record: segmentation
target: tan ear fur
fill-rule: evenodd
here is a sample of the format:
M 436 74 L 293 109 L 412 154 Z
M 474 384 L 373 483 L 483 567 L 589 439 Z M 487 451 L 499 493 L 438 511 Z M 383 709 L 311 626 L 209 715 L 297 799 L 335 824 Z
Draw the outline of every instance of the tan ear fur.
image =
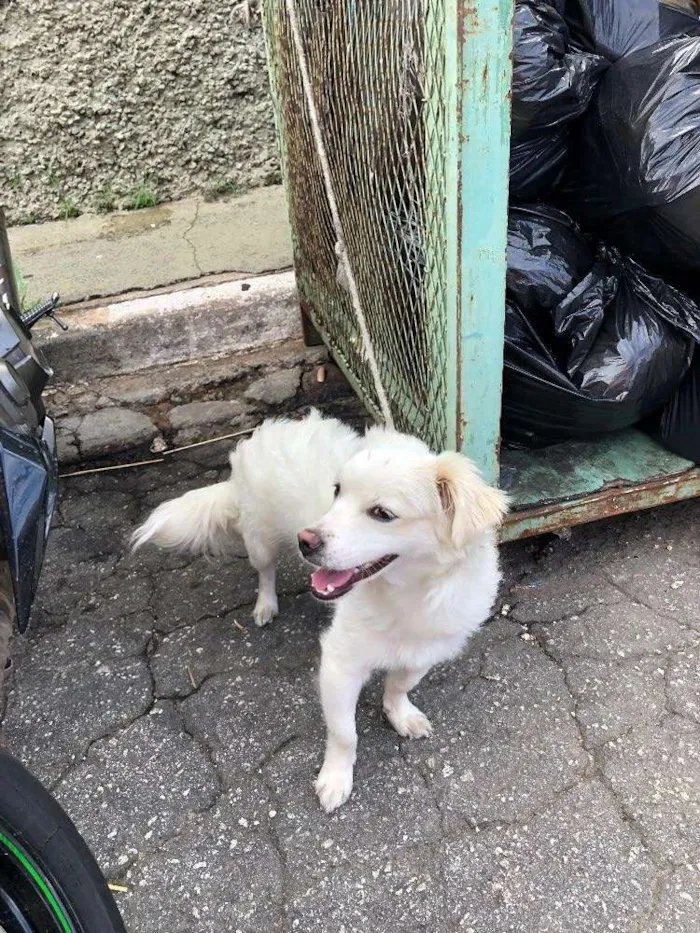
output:
M 508 508 L 508 500 L 505 494 L 485 482 L 476 468 L 469 459 L 458 453 L 448 452 L 440 455 L 437 459 L 437 486 L 443 509 L 450 522 L 452 544 L 459 550 L 463 549 L 471 538 L 490 529 L 496 529 L 501 525 Z

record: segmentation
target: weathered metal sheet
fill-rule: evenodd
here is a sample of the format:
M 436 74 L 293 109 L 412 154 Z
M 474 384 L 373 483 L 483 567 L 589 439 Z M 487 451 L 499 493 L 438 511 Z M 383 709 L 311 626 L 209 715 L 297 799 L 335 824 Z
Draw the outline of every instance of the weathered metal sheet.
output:
M 690 462 L 667 451 L 651 438 L 639 431 L 633 429 L 601 437 L 597 442 L 571 442 L 536 451 L 504 451 L 501 466 L 501 484 L 512 498 L 512 511 L 503 535 L 504 540 L 512 540 L 636 510 L 649 508 L 700 494 L 700 471 Z
M 681 474 L 621 488 L 608 488 L 598 493 L 579 498 L 572 498 L 511 513 L 500 539 L 504 542 L 533 536 L 548 532 L 553 532 L 577 525 L 692 498 L 700 496 L 700 469 L 693 468 Z
M 511 497 L 517 508 L 522 509 L 593 494 L 607 488 L 633 485 L 664 477 L 681 474 L 693 467 L 692 463 L 667 451 L 647 435 L 637 430 L 631 429 L 601 436 L 596 442 L 582 442 L 572 441 L 539 450 L 503 450 L 501 461 L 501 486 Z

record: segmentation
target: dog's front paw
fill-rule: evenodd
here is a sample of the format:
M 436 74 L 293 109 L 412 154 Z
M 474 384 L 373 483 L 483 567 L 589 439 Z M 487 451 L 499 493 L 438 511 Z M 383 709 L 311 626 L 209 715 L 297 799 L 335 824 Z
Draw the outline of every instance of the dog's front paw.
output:
M 272 600 L 264 596 L 259 596 L 253 611 L 253 618 L 257 627 L 262 627 L 270 623 L 278 613 L 278 603 L 276 599 Z
M 347 768 L 330 767 L 323 766 L 315 783 L 315 788 L 321 807 L 329 814 L 346 802 L 351 794 L 353 783 L 353 767 Z
M 385 714 L 398 734 L 411 739 L 426 738 L 432 735 L 433 729 L 431 722 L 419 708 L 407 701 L 397 708 L 384 707 Z

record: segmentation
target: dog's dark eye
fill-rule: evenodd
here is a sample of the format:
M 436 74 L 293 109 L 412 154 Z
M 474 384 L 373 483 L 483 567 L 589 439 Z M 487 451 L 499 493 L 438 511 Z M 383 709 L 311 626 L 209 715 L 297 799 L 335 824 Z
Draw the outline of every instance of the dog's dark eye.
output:
M 383 508 L 380 506 L 376 506 L 370 509 L 369 509 L 367 514 L 372 518 L 378 521 L 385 522 L 390 522 L 396 519 L 398 517 L 388 510 Z
M 334 494 L 334 498 L 337 498 L 340 494 L 340 485 L 336 483 L 333 488 Z

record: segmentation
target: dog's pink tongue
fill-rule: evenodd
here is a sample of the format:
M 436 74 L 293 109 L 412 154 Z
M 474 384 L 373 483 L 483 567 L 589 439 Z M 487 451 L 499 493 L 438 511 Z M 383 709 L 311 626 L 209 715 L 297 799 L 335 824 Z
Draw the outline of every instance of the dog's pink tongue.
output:
M 311 579 L 311 583 L 314 589 L 319 592 L 324 592 L 330 588 L 337 589 L 348 583 L 353 574 L 353 570 L 334 571 L 325 569 L 319 569 L 312 574 Z

